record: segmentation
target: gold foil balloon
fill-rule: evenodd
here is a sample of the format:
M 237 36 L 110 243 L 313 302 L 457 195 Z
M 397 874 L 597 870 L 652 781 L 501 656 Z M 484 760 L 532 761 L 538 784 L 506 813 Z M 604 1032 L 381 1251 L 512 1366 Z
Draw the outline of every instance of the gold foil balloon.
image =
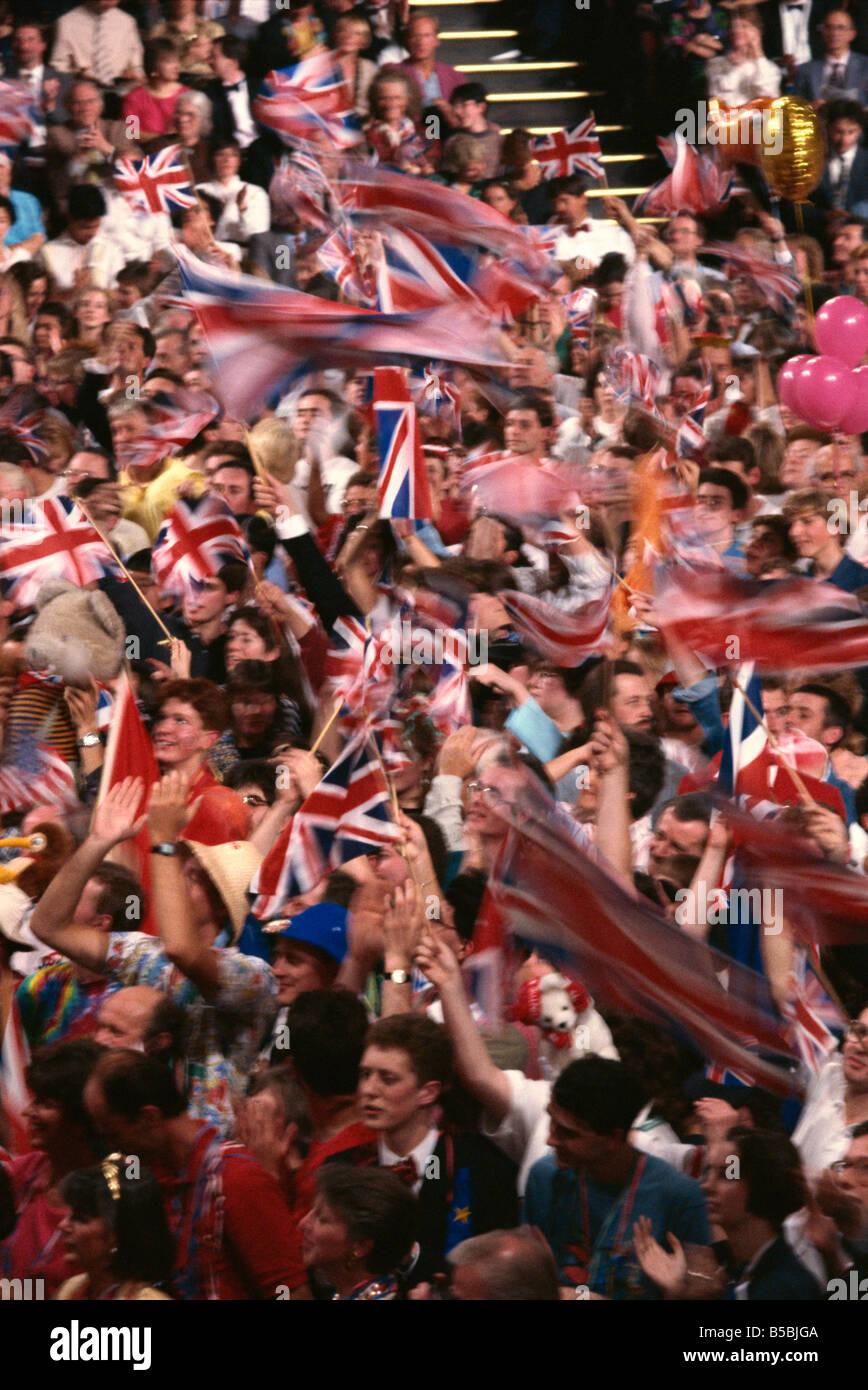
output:
M 763 140 L 761 166 L 774 193 L 795 202 L 804 201 L 820 181 L 825 165 L 825 142 L 818 114 L 807 102 L 792 96 L 775 98 L 764 117 Z

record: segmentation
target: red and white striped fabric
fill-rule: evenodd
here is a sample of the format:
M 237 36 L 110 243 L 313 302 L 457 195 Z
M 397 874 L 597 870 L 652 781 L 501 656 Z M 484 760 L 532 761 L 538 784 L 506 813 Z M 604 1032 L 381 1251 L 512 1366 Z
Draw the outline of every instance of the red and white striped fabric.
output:
M 520 637 L 547 659 L 560 667 L 571 668 L 579 666 L 586 658 L 601 651 L 608 624 L 611 593 L 610 587 L 601 597 L 570 613 L 557 609 L 540 599 L 515 591 L 504 591 L 499 596 Z
M 57 751 L 46 744 L 39 744 L 37 748 L 38 769 L 34 772 L 33 768 L 7 767 L 0 768 L 0 814 L 29 807 L 45 805 L 71 806 L 77 802 L 75 778 L 69 765 Z
M 9 1151 L 14 1158 L 30 1152 L 29 1127 L 25 1114 L 30 1098 L 26 1080 L 26 1070 L 30 1059 L 28 1046 L 21 1021 L 14 989 L 9 992 L 9 1008 L 4 1012 L 0 1050 L 0 1107 L 7 1122 Z

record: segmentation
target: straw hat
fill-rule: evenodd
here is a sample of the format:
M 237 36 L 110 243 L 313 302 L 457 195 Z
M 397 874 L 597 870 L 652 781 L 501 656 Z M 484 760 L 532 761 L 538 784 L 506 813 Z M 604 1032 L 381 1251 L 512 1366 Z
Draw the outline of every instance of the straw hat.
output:
M 237 943 L 242 932 L 249 909 L 248 889 L 251 879 L 262 863 L 263 855 L 249 841 L 231 841 L 215 845 L 208 845 L 185 839 L 183 843 L 189 846 L 203 870 L 207 873 L 220 895 L 229 913 L 233 932 L 233 943 Z

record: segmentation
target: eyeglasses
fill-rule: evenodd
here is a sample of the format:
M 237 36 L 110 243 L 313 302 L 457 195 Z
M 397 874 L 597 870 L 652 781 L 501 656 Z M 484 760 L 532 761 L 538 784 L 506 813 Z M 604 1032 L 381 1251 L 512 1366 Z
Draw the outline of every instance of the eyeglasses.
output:
M 467 784 L 467 790 L 469 797 L 478 794 L 485 803 L 492 808 L 510 804 L 497 788 L 477 781 L 473 781 Z
M 831 1171 L 836 1174 L 842 1174 L 852 1170 L 864 1178 L 868 1178 L 868 1158 L 853 1160 L 841 1160 L 834 1162 L 830 1165 Z
M 246 794 L 241 797 L 243 804 L 256 807 L 265 807 L 269 804 L 265 797 L 253 794 Z
M 856 1038 L 860 1043 L 864 1043 L 868 1038 L 868 1025 L 864 1024 L 857 1020 L 853 1020 L 849 1022 L 846 1035 L 847 1038 Z

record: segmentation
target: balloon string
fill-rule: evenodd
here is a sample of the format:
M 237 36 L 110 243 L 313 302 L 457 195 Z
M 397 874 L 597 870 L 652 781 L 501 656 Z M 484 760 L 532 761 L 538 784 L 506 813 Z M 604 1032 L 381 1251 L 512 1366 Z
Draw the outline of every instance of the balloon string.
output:
M 814 331 L 814 320 L 815 320 L 810 269 L 804 282 L 806 305 L 807 305 L 811 334 L 813 337 Z M 804 234 L 803 206 L 801 202 L 796 202 L 795 207 L 796 220 L 799 233 Z

